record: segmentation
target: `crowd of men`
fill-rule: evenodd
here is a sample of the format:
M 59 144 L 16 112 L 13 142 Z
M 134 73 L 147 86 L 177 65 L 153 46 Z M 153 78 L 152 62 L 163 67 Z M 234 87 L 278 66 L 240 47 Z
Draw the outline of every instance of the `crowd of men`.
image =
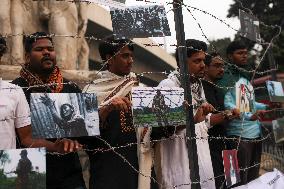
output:
M 73 139 L 60 139 L 48 140 L 32 138 L 29 103 L 30 93 L 78 93 L 82 92 L 80 88 L 63 77 L 59 68 L 56 64 L 56 54 L 52 40 L 45 32 L 38 32 L 26 37 L 25 42 L 25 63 L 22 67 L 19 77 L 12 81 L 13 84 L 0 80 L 0 149 L 10 149 L 18 147 L 46 147 L 48 152 L 59 152 L 63 155 L 47 154 L 47 179 L 46 183 L 48 189 L 83 189 L 87 188 L 83 178 L 82 171 L 77 151 L 83 147 L 90 149 L 100 149 L 95 152 L 87 151 L 90 162 L 90 178 L 89 187 L 96 189 L 112 189 L 116 188 L 137 189 L 157 188 L 166 189 L 176 186 L 185 189 L 190 188 L 190 175 L 186 132 L 185 126 L 178 126 L 174 129 L 145 128 L 135 128 L 132 123 L 131 102 L 131 88 L 140 85 L 135 74 L 131 71 L 134 60 L 134 46 L 132 41 L 127 39 L 116 40 L 112 37 L 108 37 L 99 44 L 99 51 L 101 58 L 106 65 L 107 69 L 99 73 L 99 78 L 84 88 L 83 92 L 90 93 L 96 93 L 98 98 L 100 122 L 100 138 L 94 137 L 84 137 Z M 204 42 L 188 38 L 186 42 L 188 73 L 190 77 L 195 129 L 198 160 L 201 188 L 226 188 L 222 155 L 222 149 L 238 149 L 238 162 L 240 167 L 241 181 L 238 185 L 245 184 L 258 177 L 259 166 L 254 166 L 260 162 L 261 148 L 261 142 L 248 142 L 261 138 L 261 128 L 259 120 L 264 113 L 267 106 L 253 101 L 254 108 L 253 112 L 240 112 L 236 105 L 235 82 L 241 82 L 250 86 L 250 72 L 243 72 L 247 64 L 248 52 L 246 45 L 240 41 L 234 41 L 227 47 L 227 55 L 230 65 L 225 69 L 224 61 L 218 53 L 206 53 L 208 47 Z M 177 69 L 171 73 L 168 78 L 160 82 L 159 87 L 181 87 L 180 74 Z M 237 139 L 226 141 L 216 139 L 224 136 Z M 150 144 L 152 138 L 159 139 L 171 138 L 169 140 L 159 140 Z M 21 144 L 17 146 L 15 141 L 18 136 Z M 176 51 L 176 59 L 178 60 L 179 47 Z M 110 147 L 118 147 L 127 146 L 110 150 Z M 4 40 L 0 39 L 0 43 L 4 44 Z M 244 169 L 251 166 L 254 168 Z M 177 135 L 181 137 L 171 137 Z M 156 182 L 151 178 L 155 178 Z

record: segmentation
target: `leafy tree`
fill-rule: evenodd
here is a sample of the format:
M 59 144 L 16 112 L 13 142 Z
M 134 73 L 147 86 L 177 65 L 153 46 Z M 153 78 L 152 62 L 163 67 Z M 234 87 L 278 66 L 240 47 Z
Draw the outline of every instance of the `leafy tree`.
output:
M 0 164 L 1 166 L 5 166 L 6 163 L 10 163 L 11 161 L 11 160 L 8 154 L 3 150 L 1 151 L 0 152 Z
M 229 44 L 231 41 L 231 39 L 229 38 L 222 38 L 224 39 L 219 39 L 211 41 L 208 42 L 210 42 L 209 49 L 208 47 L 209 52 L 213 52 L 215 48 L 215 50 L 224 58 L 226 57 L 226 49 Z
M 279 31 L 279 27 L 270 27 L 269 25 L 273 26 L 277 25 L 284 29 L 284 1 L 282 0 L 234 0 L 234 3 L 230 6 L 227 17 L 239 17 L 239 8 L 249 13 L 252 12 L 260 21 L 260 29 L 261 37 L 268 43 Z M 282 31 L 279 37 L 273 41 L 273 53 L 276 61 L 281 71 L 284 71 L 284 64 L 283 66 L 284 58 L 284 32 Z M 264 67 L 262 68 L 267 69 L 269 64 L 265 58 Z M 267 46 L 264 44 L 262 44 L 264 50 Z

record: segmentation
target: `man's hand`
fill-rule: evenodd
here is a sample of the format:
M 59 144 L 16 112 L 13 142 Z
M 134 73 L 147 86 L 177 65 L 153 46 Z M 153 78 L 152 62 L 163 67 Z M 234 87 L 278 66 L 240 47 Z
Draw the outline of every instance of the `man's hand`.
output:
M 113 99 L 109 105 L 108 109 L 109 107 L 111 111 L 115 110 L 127 112 L 129 111 L 129 107 L 131 107 L 131 103 L 128 98 L 124 97 L 117 97 Z
M 201 106 L 201 107 L 203 110 L 204 115 L 208 115 L 208 114 L 213 112 L 216 111 L 215 109 L 211 104 L 207 103 L 203 103 Z
M 251 121 L 262 120 L 265 114 L 266 113 L 270 112 L 270 110 L 266 111 L 268 110 L 257 110 L 251 117 L 250 119 Z
M 54 144 L 54 151 L 60 153 L 64 154 L 66 153 L 75 152 L 82 149 L 82 145 L 80 144 L 75 140 L 74 141 L 69 139 L 57 139 L 55 143 Z
M 122 110 L 126 112 L 130 111 L 129 110 L 129 107 L 131 107 L 131 102 L 127 99 L 129 98 L 123 97 L 115 97 L 110 103 L 110 104 L 104 106 L 99 109 L 99 115 L 101 119 L 101 120 L 103 123 L 106 119 L 108 115 L 111 111 L 118 110 L 118 111 Z
M 41 100 L 44 105 L 45 103 L 45 105 L 50 107 L 53 106 L 54 102 L 54 101 L 51 100 L 46 93 L 42 96 L 40 96 L 40 100 Z
M 195 123 L 198 123 L 204 121 L 207 115 L 210 113 L 215 111 L 215 109 L 211 104 L 207 103 L 203 103 L 197 110 L 196 115 L 195 113 L 194 119 Z
M 282 107 L 282 103 L 276 102 L 270 102 L 269 107 L 269 108 L 273 109 L 277 108 L 281 108 Z
M 231 113 L 227 114 L 226 118 L 229 120 L 235 119 L 239 119 L 240 117 L 240 110 L 236 108 L 231 110 L 226 110 L 225 112 L 226 114 L 226 111 L 228 111 Z

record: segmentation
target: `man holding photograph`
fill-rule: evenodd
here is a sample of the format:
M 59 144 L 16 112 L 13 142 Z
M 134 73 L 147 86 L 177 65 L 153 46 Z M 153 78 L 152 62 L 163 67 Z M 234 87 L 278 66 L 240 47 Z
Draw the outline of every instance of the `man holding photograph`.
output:
M 28 100 L 30 98 L 31 93 L 80 93 L 81 91 L 75 83 L 71 83 L 63 77 L 60 70 L 56 65 L 56 55 L 51 37 L 46 32 L 37 32 L 26 37 L 25 42 L 25 65 L 22 66 L 20 73 L 20 77 L 14 80 L 13 83 L 22 87 L 24 87 L 24 92 Z M 74 152 L 59 156 L 52 154 L 46 154 L 47 164 L 47 180 L 46 178 L 47 188 L 66 189 L 86 189 L 82 174 L 82 171 L 78 155 L 75 151 L 79 150 L 81 146 L 78 142 L 67 139 L 62 139 L 68 141 L 69 145 L 69 149 L 68 152 Z
M 187 57 L 186 62 L 189 68 L 188 72 L 190 75 L 192 101 L 195 126 L 195 134 L 198 139 L 196 140 L 198 157 L 199 172 L 201 181 L 208 181 L 206 182 L 201 182 L 201 188 L 215 188 L 215 185 L 214 176 L 208 142 L 208 128 L 210 128 L 210 121 L 211 113 L 215 111 L 215 108 L 210 104 L 206 100 L 202 84 L 200 79 L 204 77 L 205 62 L 205 53 L 207 49 L 206 43 L 193 39 L 188 39 L 186 42 Z M 174 133 L 182 138 L 174 138 L 171 140 L 166 140 L 159 143 L 160 148 L 156 148 L 157 155 L 155 160 L 155 164 L 157 172 L 158 181 L 167 189 L 180 184 L 182 189 L 187 189 L 191 188 L 191 185 L 182 185 L 186 183 L 191 183 L 189 165 L 188 152 L 185 127 L 180 128 Z M 180 74 L 178 71 L 173 71 L 165 80 L 161 81 L 158 87 L 181 87 Z M 178 49 L 176 49 L 176 57 L 178 63 Z
M 240 144 L 238 141 L 240 140 L 231 140 L 227 142 L 230 149 L 238 149 L 238 159 L 240 170 L 251 166 L 255 166 L 251 168 L 240 171 L 241 179 L 240 185 L 245 184 L 253 180 L 259 176 L 259 165 L 256 163 L 260 163 L 262 147 L 262 142 L 253 142 L 255 140 L 260 138 L 262 134 L 261 131 L 261 125 L 259 121 L 263 116 L 267 112 L 264 110 L 268 107 L 261 103 L 256 102 L 253 87 L 250 82 L 250 73 L 248 69 L 248 51 L 246 45 L 241 41 L 232 41 L 227 48 L 227 56 L 231 65 L 230 64 L 228 68 L 225 72 L 223 79 L 217 83 L 224 89 L 223 91 L 225 95 L 224 103 L 225 109 L 231 110 L 237 108 L 237 102 L 241 99 L 237 99 L 236 88 L 236 83 L 243 85 L 252 90 L 248 91 L 250 96 L 252 100 L 251 105 L 253 110 L 249 112 L 241 112 L 241 117 L 238 119 L 232 119 L 226 127 L 226 136 L 231 137 L 241 138 Z M 251 140 L 252 142 L 246 142 L 249 141 Z
M 100 78 L 96 80 L 91 84 L 86 86 L 83 91 L 86 92 L 96 93 L 98 98 L 100 122 L 100 131 L 102 139 L 104 140 L 112 146 L 120 146 L 132 143 L 137 143 L 136 132 L 133 123 L 132 118 L 130 96 L 132 87 L 138 84 L 135 74 L 131 71 L 134 60 L 134 47 L 132 42 L 129 39 L 115 40 L 113 36 L 108 38 L 99 45 L 99 49 L 100 55 L 108 70 L 100 72 Z M 90 154 L 91 170 L 91 189 L 95 188 L 105 189 L 122 188 L 137 189 L 138 185 L 138 175 L 131 167 L 126 164 L 124 160 L 115 153 L 109 150 L 109 151 L 93 153 Z M 137 170 L 139 170 L 137 152 L 137 145 L 133 145 L 126 148 L 116 149 L 115 151 L 125 157 L 128 162 Z M 107 149 L 110 147 L 100 140 L 95 143 L 100 143 L 99 148 Z
M 220 88 L 218 88 L 216 84 L 218 80 L 222 79 L 224 72 L 224 62 L 221 57 L 218 53 L 213 53 L 206 55 L 205 62 L 205 75 L 202 81 L 203 86 L 206 99 L 217 111 L 217 113 L 211 115 L 211 127 L 208 131 L 209 137 L 214 137 L 210 139 L 209 145 L 211 157 L 213 164 L 213 169 L 215 178 L 215 182 L 216 188 L 227 188 L 224 182 L 224 176 L 219 176 L 224 174 L 223 160 L 222 156 L 222 152 L 225 148 L 225 143 L 223 139 L 219 139 L 218 137 L 225 138 L 225 128 L 229 120 L 239 117 L 239 109 L 233 109 L 228 111 L 224 111 L 224 97 L 222 92 Z
M 24 93 L 22 89 L 18 86 L 4 81 L 0 77 L 0 140 L 0 150 L 7 149 L 12 149 L 16 148 L 17 137 L 19 137 L 22 146 L 29 147 L 45 147 L 51 152 L 67 153 L 73 150 L 76 146 L 79 148 L 78 144 L 71 141 L 67 139 L 58 140 L 54 143 L 46 140 L 36 139 L 32 139 L 31 128 L 30 111 L 29 106 Z M 3 45 L 3 49 L 7 48 L 6 47 L 6 42 L 4 38 L 0 36 L 0 46 Z M 0 52 L 0 59 L 5 52 L 4 50 Z

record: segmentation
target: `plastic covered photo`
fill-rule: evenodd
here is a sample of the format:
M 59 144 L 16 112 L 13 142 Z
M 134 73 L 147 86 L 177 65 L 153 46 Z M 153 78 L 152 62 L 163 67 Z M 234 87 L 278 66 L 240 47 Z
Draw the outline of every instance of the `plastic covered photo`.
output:
M 284 102 L 284 93 L 283 86 L 281 82 L 271 81 L 267 81 L 266 84 L 268 92 L 270 99 L 270 101 L 275 102 Z
M 275 120 L 272 121 L 273 129 L 274 136 L 276 143 L 279 143 L 284 141 L 284 118 Z
M 124 9 L 117 9 L 111 8 L 111 14 L 113 30 L 115 37 L 119 39 L 126 38 L 135 38 L 158 37 L 162 37 L 171 35 L 165 9 L 163 6 L 155 5 L 150 6 L 136 7 L 138 6 L 128 7 Z
M 240 172 L 238 164 L 237 154 L 237 150 L 223 150 L 223 160 L 224 168 L 226 183 L 227 187 L 229 187 L 241 181 L 240 178 Z
M 34 138 L 59 138 L 70 137 L 93 136 L 100 134 L 99 127 L 99 122 L 98 109 L 97 98 L 95 94 L 89 93 L 32 93 L 30 102 L 31 106 L 32 132 Z
M 148 87 L 138 87 L 132 89 L 133 118 L 135 127 L 150 127 L 148 126 L 156 127 L 171 126 L 186 125 L 186 115 L 184 109 L 184 90 L 181 88 L 170 88 Z

